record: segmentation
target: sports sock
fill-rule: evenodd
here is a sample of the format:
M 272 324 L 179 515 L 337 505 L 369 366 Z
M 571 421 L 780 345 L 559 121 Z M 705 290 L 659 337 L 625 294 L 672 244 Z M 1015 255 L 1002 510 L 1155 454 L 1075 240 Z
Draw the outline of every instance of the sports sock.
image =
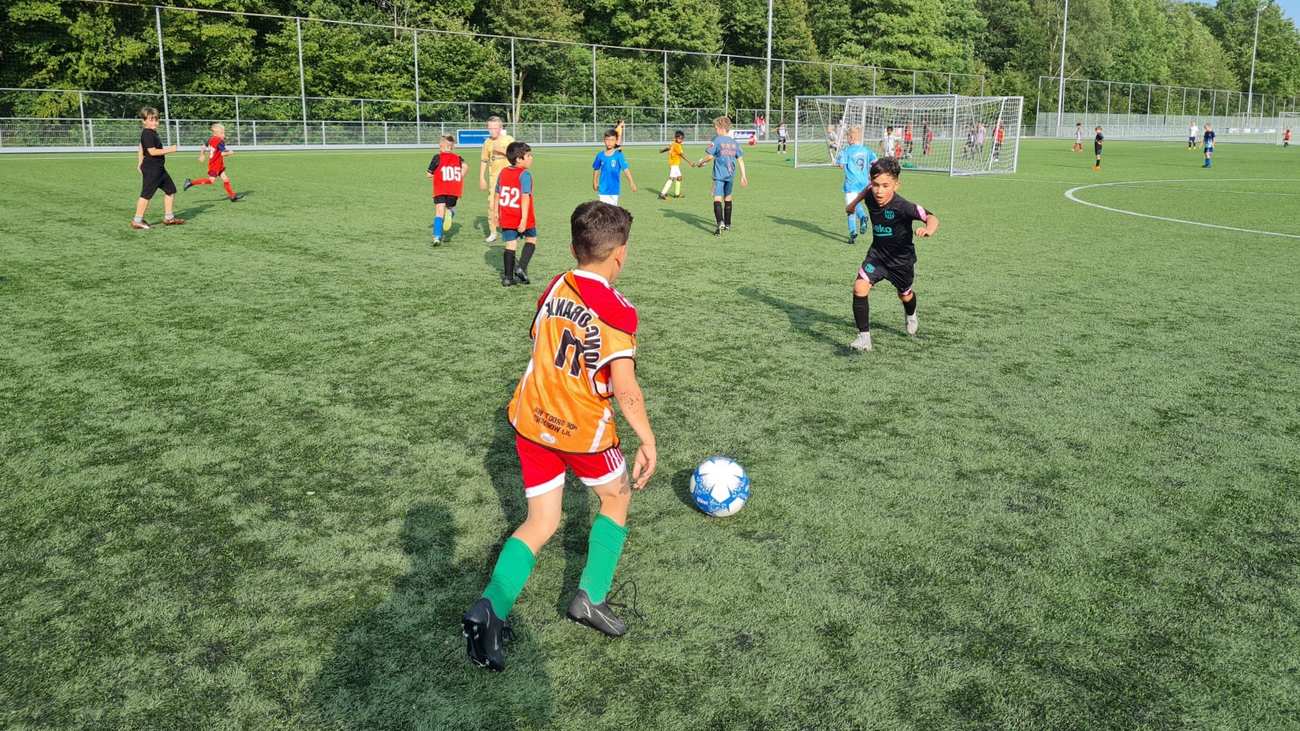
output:
M 167 221 L 172 220 L 175 218 L 174 213 L 165 213 L 164 216 L 164 220 Z
M 191 185 L 207 185 L 212 184 L 213 180 L 209 177 L 204 177 L 206 178 L 202 178 L 191 180 Z
M 905 315 L 909 317 L 915 314 L 917 307 L 917 295 L 913 291 L 911 300 L 902 302 L 905 313 Z
M 851 237 L 857 235 L 858 221 L 858 216 L 855 214 L 847 216 L 847 225 L 849 234 Z
M 536 560 L 530 548 L 520 539 L 511 536 L 505 543 L 495 565 L 489 582 L 482 595 L 489 600 L 496 615 L 503 620 L 507 618 L 518 596 L 521 592 L 533 569 Z
M 535 244 L 531 243 L 525 243 L 519 262 L 519 268 L 523 269 L 526 272 L 535 249 Z
M 724 222 L 727 227 L 730 228 L 732 219 L 732 201 L 724 201 Z
M 223 181 L 223 186 L 226 192 L 228 197 L 235 197 L 235 192 L 230 182 L 228 181 Z
M 674 188 L 674 195 L 680 198 L 681 192 L 681 180 L 673 180 Z
M 870 332 L 870 319 L 869 296 L 858 296 L 855 294 L 853 298 L 853 306 L 852 306 L 855 323 L 859 332 Z
M 580 579 L 579 588 L 586 591 L 592 603 L 597 604 L 604 602 L 608 594 L 627 534 L 627 527 L 618 525 L 612 518 L 600 513 L 593 523 L 589 539 L 587 562 Z
M 716 224 L 720 226 L 723 222 L 723 205 L 721 201 L 714 201 L 713 206 Z
M 672 185 L 673 181 L 669 178 L 661 190 L 660 195 L 662 196 L 666 196 Z
M 143 217 L 141 216 L 133 216 L 133 222 L 138 223 L 143 223 Z
M 516 261 L 516 252 L 511 249 L 505 249 L 503 254 L 504 262 L 504 267 L 503 272 L 506 277 L 513 277 Z
M 442 238 L 444 227 L 444 219 L 441 217 L 435 217 L 433 224 L 433 236 L 436 238 Z

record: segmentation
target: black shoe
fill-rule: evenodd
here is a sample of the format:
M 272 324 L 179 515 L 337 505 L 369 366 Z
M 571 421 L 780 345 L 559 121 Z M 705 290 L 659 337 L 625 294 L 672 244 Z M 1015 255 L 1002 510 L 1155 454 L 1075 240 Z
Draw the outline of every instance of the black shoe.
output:
M 463 616 L 462 621 L 463 636 L 466 640 L 466 649 L 469 660 L 477 666 L 484 667 L 496 672 L 502 672 L 505 668 L 504 644 L 513 638 L 511 627 L 495 615 L 490 602 L 487 598 L 479 598 Z
M 848 245 L 852 246 L 856 244 L 857 235 L 855 234 L 849 236 L 847 241 Z
M 514 277 L 509 275 L 503 275 L 501 281 L 502 287 L 509 287 L 515 285 L 516 281 Z
M 243 199 L 244 197 L 242 193 L 238 193 L 228 198 L 229 202 L 237 202 Z
M 715 228 L 715 229 L 714 233 L 715 237 L 720 236 L 721 232 L 722 232 L 723 228 L 719 223 Z
M 192 187 L 193 187 L 193 183 L 190 178 L 186 178 L 183 183 L 183 191 L 186 191 Z
M 516 282 L 524 285 L 530 284 L 530 281 L 525 270 L 521 267 L 517 266 L 514 273 L 514 278 Z
M 658 194 L 658 199 L 662 201 L 667 199 L 667 196 L 661 193 L 662 194 Z
M 624 635 L 627 630 L 626 622 L 614 615 L 608 603 L 593 604 L 585 590 L 580 589 L 568 607 L 567 614 L 568 618 L 578 623 L 595 629 L 610 637 L 618 637 Z

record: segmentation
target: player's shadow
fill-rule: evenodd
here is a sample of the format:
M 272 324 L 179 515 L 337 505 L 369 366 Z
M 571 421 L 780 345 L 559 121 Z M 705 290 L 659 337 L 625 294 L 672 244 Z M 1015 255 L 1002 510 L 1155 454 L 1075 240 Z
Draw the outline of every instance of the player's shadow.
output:
M 689 508 L 694 509 L 698 509 L 691 494 L 691 478 L 694 470 L 691 467 L 677 471 L 671 478 L 671 484 L 674 493 L 681 502 Z
M 769 213 L 768 218 L 774 223 L 780 225 L 798 229 L 806 233 L 813 234 L 817 236 L 827 238 L 838 243 L 843 243 L 847 236 L 847 232 L 844 236 L 837 235 L 811 222 L 771 215 Z
M 822 311 L 796 304 L 751 287 L 746 287 L 736 290 L 743 296 L 781 311 L 789 320 L 792 329 L 802 334 L 832 347 L 838 355 L 851 355 L 855 353 L 845 342 L 848 337 L 854 334 L 851 319 L 848 313 L 842 316 L 834 316 Z M 834 325 L 838 332 L 844 333 L 841 340 L 821 332 L 818 325 Z M 873 326 L 877 330 L 892 330 L 892 328 Z M 850 294 L 846 290 L 846 301 Z
M 700 215 L 683 211 L 673 210 L 664 210 L 662 215 L 687 223 L 696 228 L 709 233 L 713 233 L 716 227 L 716 222 L 710 219 L 706 219 Z

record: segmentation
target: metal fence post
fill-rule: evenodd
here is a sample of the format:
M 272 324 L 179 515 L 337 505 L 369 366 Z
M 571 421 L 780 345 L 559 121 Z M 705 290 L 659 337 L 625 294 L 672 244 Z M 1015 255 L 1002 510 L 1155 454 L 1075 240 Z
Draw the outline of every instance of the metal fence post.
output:
M 724 101 L 723 116 L 730 116 L 730 105 L 729 101 L 730 87 L 730 73 L 731 67 L 730 56 L 725 56 L 725 74 Z
M 834 64 L 828 64 L 828 95 L 833 95 L 833 86 Z
M 84 106 L 84 92 L 78 91 L 79 106 L 81 121 L 82 141 L 84 147 L 87 143 L 87 139 L 86 118 Z
M 598 123 L 597 104 L 597 54 L 596 47 L 593 43 L 591 47 L 592 61 L 592 90 L 591 97 L 592 119 L 593 130 Z
M 302 114 L 303 132 L 303 146 L 308 145 L 308 125 L 307 106 L 305 92 L 305 75 L 303 57 L 301 17 L 295 18 L 296 23 L 298 59 L 300 83 L 300 97 Z
M 420 88 L 419 77 L 419 64 L 418 31 L 413 31 L 414 90 L 415 108 L 415 121 L 417 144 L 420 144 L 421 140 Z
M 241 112 L 240 114 L 239 94 L 234 96 L 235 101 L 236 139 L 236 145 L 241 144 L 240 138 Z
M 916 94 L 917 80 L 917 72 L 915 69 L 912 74 L 912 87 L 911 94 L 914 95 Z
M 93 125 L 93 119 L 88 119 L 89 146 L 92 148 L 95 146 L 95 141 Z
M 365 110 L 365 101 L 363 98 L 360 102 L 361 132 L 361 144 L 366 144 L 366 132 L 365 127 L 366 123 Z
M 780 120 L 783 124 L 785 120 L 784 116 L 785 108 L 785 61 L 782 59 L 780 70 Z
M 171 127 L 169 109 L 169 100 L 167 88 L 165 69 L 165 60 L 163 46 L 163 39 L 161 27 L 160 8 L 155 5 L 155 20 L 160 69 L 160 76 L 164 110 L 164 119 L 167 144 L 171 145 Z
M 663 124 L 664 128 L 660 136 L 667 138 L 667 127 L 669 126 L 668 109 L 669 100 L 668 79 L 668 54 L 666 50 L 663 53 Z
M 518 100 L 519 96 L 516 91 L 516 83 L 517 79 L 516 66 L 515 39 L 512 36 L 510 39 L 510 71 L 511 79 L 510 88 L 511 92 L 510 119 L 510 124 L 518 124 L 519 120 L 519 111 Z
M 947 76 L 947 94 L 950 95 L 952 94 L 952 86 L 953 76 L 950 72 Z M 873 95 L 875 90 L 874 87 L 874 70 L 873 73 Z M 1041 94 L 1041 76 L 1040 78 L 1040 96 Z

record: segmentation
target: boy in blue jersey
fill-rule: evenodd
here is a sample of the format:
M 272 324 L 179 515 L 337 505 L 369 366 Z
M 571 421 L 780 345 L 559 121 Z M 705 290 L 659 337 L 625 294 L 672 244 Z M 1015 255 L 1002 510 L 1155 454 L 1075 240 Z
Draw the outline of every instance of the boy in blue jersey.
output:
M 1207 123 L 1204 128 L 1203 139 L 1204 161 L 1203 168 L 1208 168 L 1212 167 L 1212 156 L 1214 151 L 1215 139 L 1215 133 L 1212 128 L 1211 124 Z
M 620 148 L 621 133 L 618 129 L 612 128 L 606 131 L 604 137 L 605 149 L 597 153 L 592 165 L 593 173 L 593 190 L 598 193 L 599 201 L 613 205 L 618 205 L 621 185 L 621 174 L 626 174 L 632 193 L 638 192 L 630 168 Z
M 870 185 L 869 172 L 871 164 L 878 159 L 876 154 L 862 143 L 862 128 L 855 126 L 848 131 L 849 146 L 842 150 L 836 163 L 844 170 L 844 180 L 843 189 L 846 204 L 857 198 L 859 193 Z M 849 246 L 855 244 L 857 235 L 865 229 L 868 218 L 866 208 L 862 203 L 858 203 L 854 214 L 848 214 L 847 221 L 849 235 L 848 242 Z
M 719 237 L 721 232 L 731 227 L 732 211 L 732 195 L 736 169 L 739 168 L 741 187 L 747 187 L 747 177 L 740 144 L 730 136 L 731 121 L 726 115 L 714 119 L 715 136 L 706 149 L 706 156 L 699 161 L 696 166 L 702 166 L 709 161 L 713 161 L 713 205 L 716 225 L 714 235 Z

